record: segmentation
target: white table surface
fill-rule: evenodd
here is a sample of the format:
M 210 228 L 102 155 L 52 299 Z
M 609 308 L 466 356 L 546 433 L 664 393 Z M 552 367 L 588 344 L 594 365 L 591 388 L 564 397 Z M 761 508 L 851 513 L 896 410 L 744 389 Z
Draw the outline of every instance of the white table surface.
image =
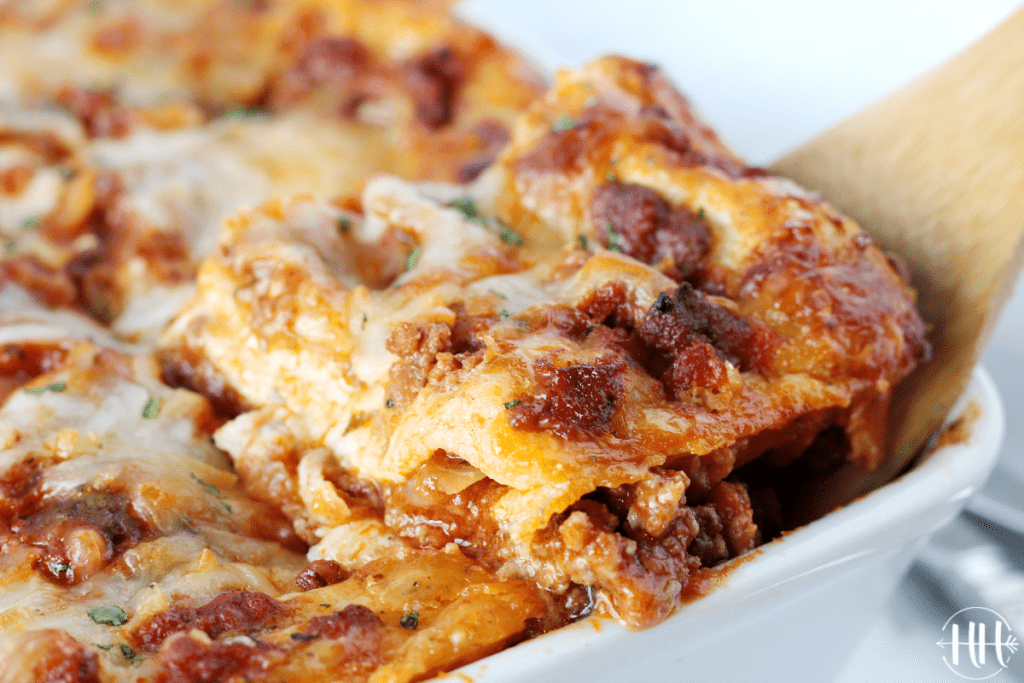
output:
M 658 63 L 697 105 L 727 143 L 756 164 L 766 164 L 794 146 L 948 58 L 991 28 L 1020 4 L 1017 0 L 928 1 L 878 0 L 855 2 L 851 0 L 730 0 L 714 2 L 690 0 L 470 0 L 463 4 L 464 12 L 532 50 L 549 66 L 578 65 L 603 54 L 618 53 Z M 912 571 L 847 664 L 839 683 L 882 681 L 960 681 L 943 665 L 934 635 L 949 615 Z M 983 360 L 1000 389 L 1007 411 L 1007 435 L 999 467 L 1024 479 L 1024 289 L 1018 285 Z M 945 532 L 956 542 L 969 543 L 973 533 L 961 519 Z M 1019 661 L 995 680 L 1011 683 L 1023 670 Z M 1007 548 L 1018 563 L 1024 553 L 1011 540 Z M 998 532 L 991 538 L 1006 541 Z

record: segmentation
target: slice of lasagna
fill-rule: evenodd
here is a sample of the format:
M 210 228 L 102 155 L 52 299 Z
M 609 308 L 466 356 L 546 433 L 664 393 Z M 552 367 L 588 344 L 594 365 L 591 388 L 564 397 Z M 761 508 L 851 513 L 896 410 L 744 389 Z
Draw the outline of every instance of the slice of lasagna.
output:
M 848 458 L 870 469 L 882 458 L 886 409 L 892 386 L 928 352 L 911 291 L 893 263 L 855 225 L 792 183 L 743 165 L 695 118 L 680 95 L 651 67 L 621 59 L 607 59 L 559 77 L 550 93 L 521 119 L 498 163 L 471 186 L 413 185 L 385 178 L 367 186 L 360 207 L 339 208 L 301 197 L 268 204 L 227 223 L 218 255 L 202 264 L 198 294 L 167 331 L 165 361 L 177 381 L 219 398 L 239 415 L 214 434 L 254 498 L 278 502 L 317 557 L 353 567 L 403 548 L 457 547 L 499 575 L 528 578 L 557 596 L 590 591 L 632 627 L 654 624 L 714 581 L 709 568 L 757 546 L 787 513 L 768 486 L 752 492 L 741 476 L 749 468 L 826 468 Z

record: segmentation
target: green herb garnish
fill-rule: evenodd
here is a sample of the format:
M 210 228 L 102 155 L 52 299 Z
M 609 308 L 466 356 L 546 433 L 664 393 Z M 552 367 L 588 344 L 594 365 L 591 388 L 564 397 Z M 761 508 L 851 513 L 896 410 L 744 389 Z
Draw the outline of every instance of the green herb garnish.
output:
M 491 294 L 501 299 L 507 299 L 507 296 L 491 288 L 491 289 L 488 290 Z
M 47 562 L 47 566 L 50 571 L 54 574 L 63 574 L 67 572 L 70 567 L 69 563 L 59 562 L 54 562 L 50 561 L 52 562 Z
M 500 312 L 499 317 L 503 320 L 509 318 L 511 315 L 509 311 L 503 308 Z
M 96 623 L 114 626 L 118 626 L 124 624 L 128 619 L 126 612 L 121 608 L 117 606 L 105 606 L 101 607 L 93 607 L 86 612 L 90 619 Z
M 106 644 L 104 645 L 98 644 L 95 646 L 102 650 L 108 651 L 108 650 L 112 649 L 113 645 L 114 644 Z
M 588 239 L 586 235 L 582 233 L 578 235 L 578 241 L 579 245 L 582 249 L 587 250 L 588 248 Z
M 422 252 L 422 248 L 417 245 L 409 255 L 406 262 L 406 270 L 411 271 L 417 264 Z
M 577 124 L 576 120 L 572 117 L 564 114 L 557 117 L 552 124 L 551 129 L 555 132 L 562 132 L 574 128 Z
M 352 226 L 352 222 L 350 218 L 346 216 L 342 216 L 337 219 L 337 228 L 340 234 L 347 234 L 350 230 Z
M 63 392 L 66 388 L 66 383 L 62 382 L 54 382 L 47 386 L 29 389 L 25 389 L 25 392 L 31 394 L 40 395 L 48 391 L 51 391 L 57 393 Z
M 392 398 L 388 398 L 385 403 L 385 407 L 389 409 L 394 407 L 394 402 Z
M 517 399 L 509 402 L 505 402 L 504 405 L 505 409 L 510 409 L 520 404 L 522 400 L 518 399 Z
M 119 647 L 124 657 L 130 661 L 131 663 L 135 663 L 142 660 L 143 658 L 137 655 L 132 648 L 125 644 L 119 644 Z
M 447 206 L 459 210 L 468 219 L 473 219 L 478 217 L 478 211 L 474 200 L 468 197 L 453 199 Z
M 506 225 L 502 224 L 500 236 L 503 241 L 514 246 L 522 246 L 523 241 L 519 233 Z
M 221 502 L 221 505 L 229 512 L 233 511 L 231 506 L 227 503 L 223 501 L 223 495 L 219 489 L 219 488 L 202 480 L 192 472 L 191 477 L 209 493 Z
M 608 234 L 608 250 L 615 252 L 622 252 L 619 240 L 619 236 L 610 221 L 606 221 L 606 227 Z
M 150 398 L 144 406 L 142 413 L 142 417 L 145 419 L 155 419 L 159 414 L 162 402 L 162 400 L 158 398 Z
M 417 628 L 419 615 L 417 611 L 413 611 L 408 614 L 401 617 L 400 622 L 400 626 L 407 629 L 414 630 Z

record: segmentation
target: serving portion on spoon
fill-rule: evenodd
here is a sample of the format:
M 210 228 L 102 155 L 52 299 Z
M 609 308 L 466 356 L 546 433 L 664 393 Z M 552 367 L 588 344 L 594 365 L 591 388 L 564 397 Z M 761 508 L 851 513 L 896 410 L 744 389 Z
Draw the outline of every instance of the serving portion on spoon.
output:
M 771 169 L 822 193 L 840 210 L 854 219 L 885 248 L 899 255 L 908 268 L 922 314 L 931 329 L 932 360 L 918 367 L 897 389 L 889 420 L 889 459 L 871 474 L 850 465 L 819 482 L 811 512 L 813 518 L 882 484 L 902 472 L 940 426 L 961 393 L 1021 270 L 1024 253 L 1024 45 L 1024 9 L 1018 9 L 994 30 L 940 67 L 855 115 L 777 161 Z

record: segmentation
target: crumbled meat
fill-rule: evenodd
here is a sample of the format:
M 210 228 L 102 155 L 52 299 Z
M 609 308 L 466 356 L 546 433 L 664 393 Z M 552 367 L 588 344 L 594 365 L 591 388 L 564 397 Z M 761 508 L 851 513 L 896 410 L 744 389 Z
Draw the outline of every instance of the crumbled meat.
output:
M 429 128 L 436 129 L 446 125 L 451 122 L 455 114 L 455 104 L 458 94 L 467 75 L 463 61 L 454 49 L 446 46 L 434 50 L 410 63 L 408 67 L 406 81 L 415 103 L 417 119 Z
M 137 644 L 146 651 L 153 652 L 172 634 L 197 629 L 214 638 L 230 633 L 252 634 L 272 628 L 277 621 L 287 615 L 288 609 L 281 603 L 263 593 L 246 591 L 231 591 L 219 595 L 208 603 L 197 608 L 174 606 L 143 623 L 134 633 Z
M 32 546 L 42 551 L 32 566 L 45 578 L 64 585 L 77 584 L 100 570 L 122 554 L 142 541 L 153 537 L 157 533 L 135 513 L 130 501 L 124 493 L 113 491 L 82 492 L 72 499 L 39 498 L 35 505 L 22 505 L 16 516 L 7 520 L 11 534 L 21 542 Z M 22 493 L 22 500 L 30 500 L 34 496 Z M 24 485 L 35 480 L 31 475 Z
M 726 382 L 727 372 L 723 362 L 727 361 L 743 371 L 763 368 L 771 346 L 771 333 L 767 326 L 750 322 L 709 299 L 706 295 L 684 282 L 671 297 L 663 292 L 636 329 L 636 334 L 651 353 L 645 365 L 653 376 L 660 378 L 671 396 L 679 397 L 693 386 L 717 390 Z
M 279 649 L 262 642 L 215 641 L 211 643 L 205 643 L 184 634 L 171 640 L 166 649 L 159 654 L 157 670 L 154 676 L 154 683 L 218 683 L 222 681 L 243 681 L 250 682 L 266 680 L 266 673 L 272 664 L 283 662 L 287 655 Z
M 46 646 L 40 657 L 34 662 L 31 670 L 33 683 L 100 683 L 98 657 L 96 653 L 88 652 L 74 639 L 64 631 L 48 630 L 39 634 L 46 639 Z
M 307 591 L 341 582 L 348 577 L 348 573 L 337 561 L 320 559 L 312 561 L 296 578 L 296 586 L 303 591 Z
M 663 197 L 649 188 L 631 183 L 609 182 L 596 187 L 591 204 L 591 213 L 597 238 L 605 246 L 615 248 L 645 263 L 657 266 L 668 260 L 667 273 L 678 281 L 692 277 L 700 271 L 711 248 L 711 233 L 704 220 L 684 206 L 672 208 Z
M 336 111 L 345 116 L 352 116 L 367 94 L 358 79 L 370 69 L 373 58 L 369 50 L 360 42 L 351 38 L 323 37 L 312 41 L 276 86 L 271 98 L 271 106 L 278 109 L 288 107 L 311 91 L 320 88 L 330 88 Z
M 563 368 L 555 368 L 546 360 L 539 361 L 535 367 L 539 388 L 533 395 L 522 398 L 508 410 L 510 422 L 514 428 L 532 431 L 549 430 L 564 439 L 600 436 L 611 431 L 615 411 L 624 389 L 622 375 L 626 364 L 619 358 L 611 358 L 597 365 L 587 363 L 571 365 Z

